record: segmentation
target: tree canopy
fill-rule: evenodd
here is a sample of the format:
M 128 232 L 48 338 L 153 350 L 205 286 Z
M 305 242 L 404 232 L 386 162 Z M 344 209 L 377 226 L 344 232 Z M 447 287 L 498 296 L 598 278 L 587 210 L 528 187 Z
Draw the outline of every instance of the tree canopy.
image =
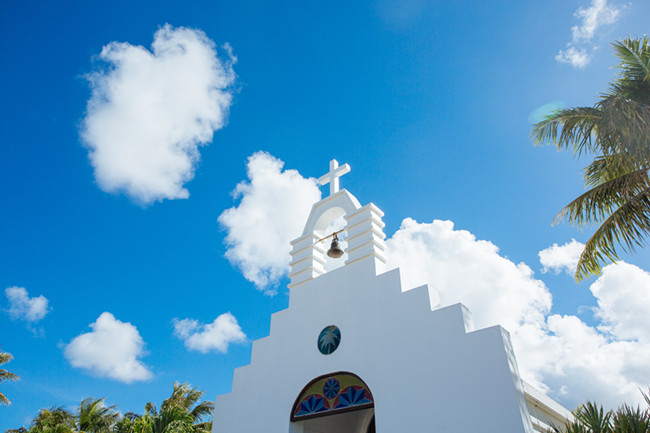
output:
M 588 402 L 578 407 L 573 413 L 574 419 L 562 426 L 552 426 L 552 433 L 650 433 L 650 401 L 649 394 L 643 394 L 644 398 L 649 408 L 643 409 L 624 404 L 615 411 L 604 411 L 602 406 L 592 402 Z
M 600 224 L 587 242 L 579 260 L 575 275 L 576 279 L 580 280 L 591 275 L 600 275 L 602 264 L 619 259 L 616 246 L 620 245 L 624 251 L 631 252 L 638 246 L 644 246 L 650 233 L 650 182 L 649 178 L 650 162 L 650 40 L 646 37 L 640 39 L 629 38 L 612 44 L 619 61 L 619 76 L 591 107 L 579 107 L 557 110 L 535 125 L 531 133 L 536 144 L 549 143 L 560 149 L 569 149 L 578 157 L 592 153 L 596 158 L 583 170 L 587 191 L 567 205 L 556 217 L 556 221 L 564 219 L 577 226 Z
M 214 403 L 207 401 L 200 401 L 204 393 L 188 384 L 174 383 L 171 396 L 162 402 L 159 411 L 153 401 L 146 404 L 142 416 L 129 411 L 122 416 L 115 406 L 106 406 L 104 399 L 88 398 L 81 402 L 75 414 L 61 407 L 53 407 L 49 409 L 41 409 L 27 430 L 23 427 L 8 430 L 4 433 L 210 433 L 213 423 L 209 421 Z

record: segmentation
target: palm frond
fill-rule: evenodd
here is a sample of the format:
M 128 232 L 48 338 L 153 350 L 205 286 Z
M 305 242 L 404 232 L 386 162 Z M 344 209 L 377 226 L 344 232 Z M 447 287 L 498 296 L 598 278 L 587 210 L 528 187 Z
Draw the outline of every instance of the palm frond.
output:
M 212 415 L 213 406 L 214 408 L 214 403 L 210 401 L 205 401 L 198 405 L 191 411 L 191 415 L 195 422 L 201 421 L 204 417 Z
M 541 121 L 535 124 L 531 132 L 534 143 L 538 145 L 548 142 L 555 144 L 558 149 L 572 149 L 574 153 L 579 156 L 586 152 L 596 153 L 599 148 L 598 144 L 593 140 L 593 136 L 602 117 L 602 113 L 599 109 L 591 107 L 577 107 L 558 110 L 547 116 Z
M 171 406 L 166 408 L 165 410 L 161 410 L 158 416 L 152 421 L 152 433 L 167 433 L 167 429 L 172 423 L 181 424 L 191 427 L 192 425 L 192 420 L 190 414 L 179 407 L 175 407 Z
M 20 380 L 19 376 L 4 369 L 0 369 L 0 382 L 3 381 L 15 381 Z
M 76 430 L 75 427 L 74 416 L 68 411 L 60 407 L 52 407 L 54 408 L 40 410 L 38 414 L 34 419 L 29 430 L 32 433 L 71 433 Z
M 647 411 L 641 411 L 638 407 L 634 408 L 628 405 L 624 405 L 616 411 L 612 418 L 613 426 L 612 432 L 617 433 L 637 432 L 644 433 L 650 431 L 650 418 Z
M 12 373 L 5 369 L 0 369 L 0 382 L 5 381 L 15 381 L 20 380 L 19 376 L 13 373 Z M 6 352 L 0 352 L 0 365 L 6 364 L 11 361 L 13 357 L 10 353 Z M 5 405 L 10 405 L 11 401 L 2 393 L 0 393 L 0 405 L 4 404 Z
M 601 112 L 602 116 L 597 127 L 594 131 L 596 141 L 600 147 L 599 151 L 605 154 L 625 154 L 633 161 L 638 161 L 643 164 L 647 165 L 650 157 L 650 116 L 650 86 L 646 89 L 630 89 L 629 84 L 627 87 L 617 82 L 612 88 L 609 95 L 596 104 L 596 108 Z
M 612 44 L 617 56 L 621 61 L 619 65 L 624 79 L 631 80 L 645 81 L 650 82 L 650 41 L 647 36 L 642 39 L 637 39 L 627 38 L 623 41 L 616 41 Z
M 641 392 L 648 406 L 649 411 L 650 409 L 650 387 L 647 394 L 642 391 Z
M 617 209 L 605 220 L 588 241 L 580 257 L 575 276 L 578 282 L 590 274 L 600 275 L 600 266 L 608 261 L 618 261 L 618 255 L 615 248 L 615 244 L 620 244 L 625 251 L 632 252 L 636 246 L 644 246 L 646 237 L 650 234 L 650 188 L 646 188 Z
M 184 388 L 185 395 L 182 401 L 182 406 L 189 410 L 201 399 L 204 394 L 204 392 L 191 387 L 189 384 L 183 384 Z
M 598 221 L 605 218 L 650 187 L 650 181 L 646 170 L 638 170 L 605 181 L 601 180 L 612 175 L 616 168 L 608 167 L 603 169 L 597 165 L 608 164 L 612 161 L 606 161 L 602 159 L 596 159 L 588 168 L 586 176 L 592 179 L 594 183 L 602 182 L 575 199 L 559 212 L 553 221 L 556 223 L 561 220 L 565 220 L 577 226 L 583 226 L 591 222 Z M 612 170 L 604 175 L 602 170 Z
M 208 421 L 210 422 L 205 422 L 197 424 L 194 425 L 194 432 L 197 433 L 210 433 L 212 430 L 212 421 Z
M 13 359 L 13 357 L 10 353 L 6 352 L 0 352 L 0 365 L 7 363 Z
M 620 177 L 635 171 L 636 162 L 624 154 L 616 154 L 612 155 L 601 155 L 596 157 L 584 170 L 585 185 L 589 187 L 601 185 L 606 182 Z
M 155 406 L 152 402 L 147 404 L 147 411 L 152 415 L 151 431 L 145 433 L 169 433 L 182 432 L 210 433 L 202 429 L 209 424 L 199 422 L 212 413 L 213 403 L 209 401 L 200 402 L 204 392 L 192 387 L 189 383 L 174 382 L 171 396 L 163 401 L 158 412 L 155 411 Z
M 603 407 L 593 402 L 588 401 L 588 402 L 581 406 L 576 413 L 576 419 L 586 427 L 590 433 L 611 433 L 611 419 L 613 415 L 611 411 L 604 411 Z
M 154 416 L 158 414 L 157 408 L 154 402 L 147 402 L 145 406 L 145 411 L 146 413 L 154 415 Z
M 107 407 L 104 403 L 104 398 L 96 399 L 91 397 L 82 401 L 79 408 L 77 418 L 79 430 L 89 433 L 108 433 L 117 422 L 119 418 L 119 414 L 116 410 L 116 406 Z
M 185 396 L 190 388 L 188 384 L 184 383 L 174 382 L 173 387 L 172 395 L 168 398 L 164 400 L 160 407 L 161 412 L 165 410 L 169 407 L 184 407 L 183 401 L 184 403 Z

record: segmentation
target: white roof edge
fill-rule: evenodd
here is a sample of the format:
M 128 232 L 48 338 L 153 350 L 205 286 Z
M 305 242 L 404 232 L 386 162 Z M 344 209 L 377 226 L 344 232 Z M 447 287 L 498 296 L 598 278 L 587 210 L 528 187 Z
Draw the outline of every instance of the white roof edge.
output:
M 544 406 L 548 409 L 569 420 L 573 420 L 573 415 L 570 411 L 560 404 L 545 394 L 540 390 L 523 380 L 522 379 L 523 388 L 526 396 L 538 402 Z

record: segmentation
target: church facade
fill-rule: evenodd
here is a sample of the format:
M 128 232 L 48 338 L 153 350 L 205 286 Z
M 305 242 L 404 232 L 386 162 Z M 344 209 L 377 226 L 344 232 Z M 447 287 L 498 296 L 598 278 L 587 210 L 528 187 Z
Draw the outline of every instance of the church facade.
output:
M 314 205 L 301 237 L 292 242 L 289 307 L 272 315 L 269 337 L 254 341 L 250 364 L 235 370 L 231 392 L 216 398 L 212 433 L 356 433 L 449 432 L 528 433 L 545 430 L 552 424 L 558 425 L 572 415 L 563 407 L 521 380 L 508 332 L 499 326 L 475 330 L 469 312 L 461 303 L 431 310 L 427 286 L 404 291 L 399 269 L 386 270 L 382 212 L 372 203 L 362 206 L 354 196 L 338 187 L 338 177 L 350 170 L 347 164 L 341 167 L 332 160 L 329 174 L 321 178 L 321 183 L 330 183 L 330 195 Z M 347 245 L 344 266 L 325 272 L 331 223 L 339 217 L 344 217 Z

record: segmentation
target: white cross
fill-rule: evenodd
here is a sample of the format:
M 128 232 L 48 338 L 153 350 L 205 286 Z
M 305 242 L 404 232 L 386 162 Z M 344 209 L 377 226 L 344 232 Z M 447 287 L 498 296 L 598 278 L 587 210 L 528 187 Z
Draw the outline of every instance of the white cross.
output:
M 351 170 L 349 165 L 347 163 L 339 167 L 337 160 L 332 159 L 329 164 L 330 171 L 324 175 L 319 178 L 319 183 L 322 185 L 330 184 L 330 196 L 333 195 L 339 191 L 339 177 L 347 173 Z

